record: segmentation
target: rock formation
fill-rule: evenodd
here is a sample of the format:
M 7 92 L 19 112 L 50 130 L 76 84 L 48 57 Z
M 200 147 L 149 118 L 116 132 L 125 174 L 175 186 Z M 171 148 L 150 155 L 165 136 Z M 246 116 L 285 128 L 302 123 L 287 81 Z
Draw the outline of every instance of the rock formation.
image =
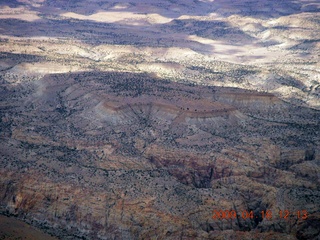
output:
M 319 13 L 320 5 L 315 0 L 293 1 L 231 1 L 227 0 L 203 1 L 88 1 L 18 0 L 20 1 L 0 1 L 0 213 L 20 220 L 60 239 L 257 239 L 319 239 L 320 209 L 320 148 Z M 0 231 L 0 238 L 10 236 Z
M 2 129 L 1 208 L 3 213 L 13 215 L 62 238 L 69 236 L 73 238 L 130 239 L 152 238 L 159 235 L 164 239 L 204 239 L 217 238 L 221 233 L 235 236 L 244 231 L 244 239 L 256 236 L 263 238 L 266 233 L 280 240 L 284 236 L 303 236 L 316 237 L 319 203 L 319 112 L 311 109 L 290 105 L 269 94 L 226 88 L 208 88 L 168 82 L 157 82 L 152 76 L 121 73 L 96 73 L 52 74 L 31 84 L 19 85 L 2 92 L 8 97 L 2 99 L 2 106 L 6 106 L 6 113 L 2 112 Z M 240 216 L 233 219 L 212 219 L 214 210 L 233 210 Z M 244 211 L 252 211 L 257 215 L 269 209 L 275 216 L 271 219 L 259 217 L 255 219 L 241 217 Z M 291 211 L 289 220 L 279 219 L 278 210 Z M 297 211 L 308 210 L 308 219 L 298 218 Z M 131 89 L 118 91 L 128 81 L 132 82 Z

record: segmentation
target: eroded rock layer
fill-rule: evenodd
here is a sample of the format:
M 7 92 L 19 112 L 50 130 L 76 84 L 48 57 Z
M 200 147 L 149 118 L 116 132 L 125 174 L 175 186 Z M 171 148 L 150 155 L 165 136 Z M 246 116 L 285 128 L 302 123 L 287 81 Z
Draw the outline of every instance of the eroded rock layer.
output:
M 249 239 L 253 237 L 279 239 L 316 239 L 318 232 L 320 195 L 319 190 L 320 155 L 319 142 L 319 111 L 287 103 L 270 94 L 231 88 L 209 87 L 175 83 L 144 74 L 107 72 L 80 72 L 71 74 L 51 74 L 39 79 L 15 85 L 3 83 L 1 93 L 1 159 L 0 200 L 2 213 L 15 216 L 61 238 L 118 239 L 178 239 L 219 239 L 220 234 L 227 234 L 231 238 Z M 232 219 L 212 219 L 214 210 L 235 210 L 239 217 Z M 254 213 L 256 218 L 242 217 L 245 211 Z M 260 215 L 267 210 L 273 214 L 271 218 Z M 289 214 L 287 219 L 278 215 L 280 210 Z
M 61 239 L 173 239 L 305 239 L 318 240 L 320 220 L 320 121 L 320 17 L 318 0 L 151 0 L 89 0 L 0 0 L 0 213 L 20 219 Z M 18 239 L 26 237 L 2 232 L 0 228 L 0 239 L 8 237 Z

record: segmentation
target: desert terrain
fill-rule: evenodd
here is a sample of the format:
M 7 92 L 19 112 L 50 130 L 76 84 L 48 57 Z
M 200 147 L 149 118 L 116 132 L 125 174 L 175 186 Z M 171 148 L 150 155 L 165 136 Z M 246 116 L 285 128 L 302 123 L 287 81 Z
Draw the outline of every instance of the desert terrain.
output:
M 34 228 L 58 239 L 293 239 L 320 239 L 320 4 L 317 0 L 278 1 L 224 0 L 116 1 L 94 0 L 83 1 L 23 0 L 8 1 L 2 0 L 0 4 L 0 211 L 0 239 L 32 239 Z M 22 221 L 29 226 L 18 234 L 16 229 L 22 228 Z

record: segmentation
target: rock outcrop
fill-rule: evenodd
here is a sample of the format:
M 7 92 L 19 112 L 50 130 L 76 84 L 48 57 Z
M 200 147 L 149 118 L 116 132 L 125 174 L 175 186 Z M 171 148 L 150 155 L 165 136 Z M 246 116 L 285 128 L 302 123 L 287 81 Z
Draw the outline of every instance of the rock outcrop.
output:
M 0 1 L 0 214 L 14 217 L 61 239 L 92 239 L 96 240 L 133 239 L 303 239 L 318 240 L 320 215 L 320 79 L 319 75 L 320 37 L 319 4 L 316 0 L 247 1 L 241 0 L 179 1 L 175 0 L 89 1 L 20 0 L 16 1 Z M 0 232 L 0 239 L 9 234 Z M 11 238 L 24 238 L 20 234 Z
M 119 239 L 150 239 L 156 237 L 163 239 L 218 239 L 222 233 L 234 238 L 241 235 L 243 239 L 271 237 L 278 240 L 284 237 L 316 239 L 319 204 L 319 130 L 316 123 L 320 118 L 318 112 L 310 109 L 291 106 L 270 94 L 228 88 L 207 88 L 168 82 L 157 82 L 148 75 L 137 75 L 130 73 L 96 73 L 56 74 L 49 75 L 31 84 L 18 86 L 5 92 L 7 97 L 2 99 L 1 106 L 7 106 L 6 114 L 2 113 L 1 151 L 2 155 L 0 203 L 2 213 L 15 216 L 61 238 Z M 235 210 L 238 215 L 234 218 L 212 219 L 215 211 Z M 279 210 L 289 211 L 289 219 L 285 220 L 279 216 Z M 128 81 L 132 82 L 131 89 L 119 91 L 117 87 L 123 88 Z M 274 217 L 261 216 L 269 210 Z M 256 216 L 252 219 L 244 214 L 252 212 Z M 303 211 L 307 211 L 308 219 L 303 218 Z M 13 98 L 14 94 L 19 94 L 20 98 Z

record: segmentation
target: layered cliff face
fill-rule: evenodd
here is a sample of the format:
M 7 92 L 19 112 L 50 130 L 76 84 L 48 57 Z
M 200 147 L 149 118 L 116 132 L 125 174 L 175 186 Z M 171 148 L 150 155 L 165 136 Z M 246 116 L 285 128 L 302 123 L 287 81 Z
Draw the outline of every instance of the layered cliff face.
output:
M 241 235 L 242 239 L 260 238 L 289 239 L 317 238 L 319 218 L 319 112 L 284 102 L 270 94 L 227 88 L 210 88 L 160 81 L 146 74 L 91 72 L 93 73 L 52 74 L 32 83 L 6 86 L 1 103 L 6 112 L 2 112 L 1 151 L 3 155 L 1 171 L 1 212 L 16 216 L 61 238 L 119 239 L 137 239 L 157 237 L 163 239 L 218 239 L 222 234 L 234 238 Z M 212 219 L 214 210 L 236 210 L 240 217 L 232 219 Z M 253 211 L 257 217 L 252 219 L 241 217 L 244 211 Z M 273 212 L 273 219 L 262 218 L 261 211 Z M 287 219 L 279 218 L 279 210 L 290 211 Z M 303 210 L 307 211 L 308 219 L 302 219 Z M 297 216 L 297 211 L 301 211 L 301 216 Z M 130 80 L 131 86 L 125 85 Z

